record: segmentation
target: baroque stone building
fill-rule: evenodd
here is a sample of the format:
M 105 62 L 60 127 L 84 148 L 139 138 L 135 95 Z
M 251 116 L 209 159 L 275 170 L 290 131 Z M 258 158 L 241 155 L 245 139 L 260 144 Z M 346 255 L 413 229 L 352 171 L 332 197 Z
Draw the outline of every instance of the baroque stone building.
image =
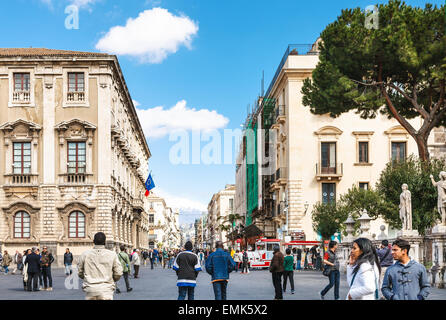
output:
M 47 246 L 61 264 L 66 246 L 70 248 L 75 257 L 91 246 L 94 234 L 100 230 L 107 235 L 107 247 L 116 249 L 120 246 L 148 248 L 148 227 L 147 200 L 144 196 L 144 183 L 148 173 L 148 160 L 151 154 L 116 56 L 106 54 L 32 48 L 21 49 L 0 49 L 0 247 L 11 252 L 37 246 Z
M 148 196 L 149 206 L 148 214 L 149 216 L 149 248 L 179 248 L 181 245 L 181 235 L 179 223 L 179 211 L 168 207 L 164 198 L 157 196 L 156 193 L 152 193 Z

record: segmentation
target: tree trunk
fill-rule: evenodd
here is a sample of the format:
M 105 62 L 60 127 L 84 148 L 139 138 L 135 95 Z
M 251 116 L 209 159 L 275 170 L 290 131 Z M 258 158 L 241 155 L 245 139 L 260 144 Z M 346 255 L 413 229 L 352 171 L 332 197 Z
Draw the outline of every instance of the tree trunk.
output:
M 417 135 L 415 135 L 414 138 L 417 144 L 419 157 L 423 162 L 425 162 L 429 161 L 429 157 L 430 157 L 428 149 L 427 138 L 425 138 L 419 134 Z

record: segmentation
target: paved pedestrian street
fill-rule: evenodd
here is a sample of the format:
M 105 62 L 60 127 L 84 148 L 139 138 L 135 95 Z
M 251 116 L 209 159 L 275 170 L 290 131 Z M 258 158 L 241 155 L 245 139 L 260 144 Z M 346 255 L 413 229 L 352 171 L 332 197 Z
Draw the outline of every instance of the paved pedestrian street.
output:
M 127 294 L 123 278 L 119 282 L 119 286 L 122 292 L 121 294 L 115 294 L 114 300 L 173 300 L 177 299 L 176 275 L 173 270 L 156 267 L 153 271 L 147 266 L 141 266 L 139 279 L 130 278 L 130 283 L 134 290 Z M 52 300 L 75 300 L 84 299 L 84 294 L 81 289 L 81 279 L 78 289 L 65 289 L 65 276 L 63 268 L 52 269 L 53 277 L 53 291 L 27 292 L 23 290 L 21 275 L 8 275 L 0 274 L 0 300 L 7 300 L 45 299 Z M 230 276 L 230 282 L 228 286 L 228 300 L 274 300 L 274 289 L 272 284 L 271 275 L 267 270 L 252 271 L 247 275 L 233 272 Z M 284 295 L 284 300 L 319 300 L 319 293 L 329 281 L 319 272 L 310 271 L 294 272 L 296 291 L 294 295 L 290 295 L 290 290 L 287 286 L 287 291 Z M 214 296 L 209 274 L 200 271 L 195 292 L 195 300 L 213 300 Z M 446 300 L 446 289 L 438 289 L 432 288 L 429 300 Z M 346 296 L 348 287 L 345 275 L 341 275 L 340 295 L 343 300 Z M 332 288 L 326 295 L 326 300 L 334 300 Z

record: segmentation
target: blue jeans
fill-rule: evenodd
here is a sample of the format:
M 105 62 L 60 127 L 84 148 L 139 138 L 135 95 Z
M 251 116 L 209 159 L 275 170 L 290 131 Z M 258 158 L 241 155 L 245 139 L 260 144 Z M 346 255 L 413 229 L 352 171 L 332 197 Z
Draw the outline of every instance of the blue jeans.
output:
M 194 300 L 194 291 L 195 287 L 189 286 L 179 286 L 178 289 L 179 293 L 178 300 L 185 300 L 186 296 L 186 293 L 188 296 L 188 300 Z
M 226 296 L 227 286 L 228 281 L 215 281 L 217 282 L 213 282 L 213 287 L 215 296 L 215 300 L 227 300 L 227 294 Z
M 301 261 L 299 261 L 301 260 L 297 261 L 296 266 L 296 270 L 301 270 L 302 269 L 301 266 Z
M 72 274 L 72 264 L 65 264 L 65 271 L 66 275 L 71 274 Z
M 334 285 L 334 296 L 335 300 L 339 299 L 339 294 L 340 276 L 340 272 L 337 270 L 332 270 L 329 277 L 329 284 L 322 290 L 321 295 L 324 296 Z
M 9 267 L 8 266 L 4 266 L 4 271 L 6 275 L 9 271 Z

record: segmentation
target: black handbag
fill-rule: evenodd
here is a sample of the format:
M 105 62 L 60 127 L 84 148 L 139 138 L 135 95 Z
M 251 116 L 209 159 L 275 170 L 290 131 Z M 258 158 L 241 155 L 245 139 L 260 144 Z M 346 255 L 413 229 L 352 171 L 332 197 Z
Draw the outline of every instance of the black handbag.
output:
M 331 271 L 331 266 L 327 265 L 324 265 L 323 275 L 328 277 L 329 275 L 330 277 L 330 274 L 332 270 Z

